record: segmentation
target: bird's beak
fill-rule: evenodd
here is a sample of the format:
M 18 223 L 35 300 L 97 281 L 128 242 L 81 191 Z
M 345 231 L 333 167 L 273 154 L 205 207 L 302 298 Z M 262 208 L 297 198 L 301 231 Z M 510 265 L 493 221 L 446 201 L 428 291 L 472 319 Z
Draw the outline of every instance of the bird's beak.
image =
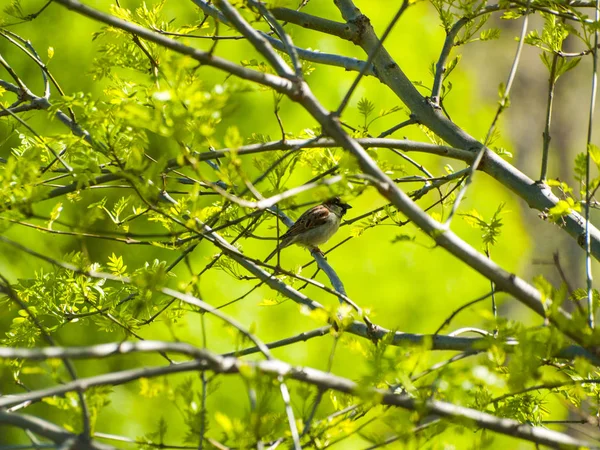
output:
M 353 207 L 348 204 L 344 204 L 342 205 L 344 209 L 344 210 L 353 209 L 351 208 Z

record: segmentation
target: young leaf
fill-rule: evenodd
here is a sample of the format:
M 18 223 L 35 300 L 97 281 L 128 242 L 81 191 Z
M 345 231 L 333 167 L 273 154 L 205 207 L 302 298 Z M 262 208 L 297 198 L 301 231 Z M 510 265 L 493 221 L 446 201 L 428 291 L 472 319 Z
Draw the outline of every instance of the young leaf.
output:
M 374 111 L 375 107 L 375 105 L 368 99 L 363 97 L 359 101 L 357 106 L 358 108 L 359 113 L 364 116 L 365 121 L 366 121 L 369 115 Z

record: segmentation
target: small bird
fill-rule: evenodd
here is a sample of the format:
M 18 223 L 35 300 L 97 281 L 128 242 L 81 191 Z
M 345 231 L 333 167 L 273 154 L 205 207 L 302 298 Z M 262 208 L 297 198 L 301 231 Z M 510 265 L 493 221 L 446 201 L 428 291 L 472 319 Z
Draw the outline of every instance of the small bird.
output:
M 349 204 L 343 203 L 339 197 L 335 197 L 304 212 L 294 224 L 281 236 L 279 246 L 265 259 L 265 263 L 269 261 L 278 251 L 290 245 L 295 244 L 314 250 L 319 250 L 318 246 L 326 242 L 335 234 L 339 227 L 341 219 L 351 207 Z

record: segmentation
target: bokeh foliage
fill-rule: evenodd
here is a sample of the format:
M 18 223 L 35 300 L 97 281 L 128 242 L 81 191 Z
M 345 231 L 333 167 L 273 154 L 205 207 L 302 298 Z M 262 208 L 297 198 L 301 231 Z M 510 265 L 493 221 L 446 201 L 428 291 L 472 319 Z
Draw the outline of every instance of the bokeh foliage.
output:
M 85 345 L 141 339 L 184 342 L 222 354 L 253 345 L 232 326 L 160 291 L 166 287 L 192 294 L 234 318 L 266 343 L 337 322 L 324 336 L 273 350 L 273 356 L 290 363 L 328 371 L 372 387 L 397 389 L 423 401 L 435 398 L 539 426 L 577 413 L 586 421 L 597 412 L 596 368 L 583 358 L 556 359 L 557 352 L 571 342 L 501 291 L 493 296 L 501 311 L 494 317 L 489 297 L 444 323 L 454 310 L 490 291 L 490 281 L 440 248 L 392 206 L 363 177 L 354 157 L 339 148 L 314 148 L 240 155 L 235 150 L 210 163 L 198 159 L 203 152 L 269 142 L 284 139 L 311 139 L 323 134 L 319 124 L 287 97 L 223 73 L 116 28 L 106 27 L 52 3 L 34 20 L 26 17 L 46 5 L 40 0 L 11 0 L 0 17 L 0 54 L 32 91 L 41 96 L 44 86 L 39 67 L 6 36 L 36 51 L 64 92 L 53 86 L 49 108 L 17 114 L 26 124 L 7 114 L 0 125 L 1 234 L 31 251 L 3 243 L 0 273 L 12 289 L 2 288 L 0 327 L 3 346 L 36 347 L 48 345 L 38 324 L 61 346 Z M 92 429 L 98 438 L 119 434 L 139 442 L 133 448 L 164 444 L 197 446 L 200 434 L 235 448 L 256 447 L 256 441 L 291 440 L 277 380 L 248 370 L 237 375 L 188 374 L 142 379 L 123 385 L 94 387 L 85 391 Z M 207 222 L 247 255 L 260 261 L 274 249 L 276 235 L 284 229 L 266 212 L 226 226 L 253 212 L 222 195 L 226 189 L 250 201 L 256 188 L 266 199 L 335 169 L 342 177 L 339 183 L 321 186 L 277 203 L 294 220 L 307 207 L 337 194 L 354 206 L 337 235 L 322 250 L 351 237 L 327 256 L 350 296 L 381 328 L 410 333 L 445 333 L 470 327 L 487 332 L 480 351 L 429 371 L 458 353 L 430 350 L 430 338 L 420 345 L 391 345 L 391 334 L 376 343 L 343 331 L 351 318 L 339 316 L 337 297 L 309 284 L 302 292 L 325 305 L 325 310 L 310 312 L 261 283 L 196 232 L 197 221 Z M 485 448 L 517 447 L 521 443 L 457 421 L 437 421 L 414 433 L 427 413 L 379 406 L 377 398 L 351 396 L 289 381 L 294 412 L 301 431 L 318 399 L 318 408 L 303 443 L 314 448 L 365 448 L 397 435 L 396 448 Z M 506 188 L 483 174 L 476 175 L 451 229 L 511 273 L 526 274 L 554 306 L 584 299 L 587 292 L 550 282 L 528 267 L 531 229 L 521 217 L 527 206 Z M 425 96 L 433 81 L 433 69 L 446 35 L 460 18 L 482 8 L 481 3 L 436 1 L 411 3 L 385 45 Z M 484 140 L 499 101 L 476 92 L 477 67 L 460 64 L 460 54 L 491 39 L 502 39 L 506 53 L 514 50 L 513 30 L 490 24 L 484 14 L 463 28 L 446 70 L 442 92 L 444 110 L 470 134 Z M 190 2 L 120 0 L 120 5 L 102 0 L 92 7 L 154 30 L 184 35 L 236 37 L 238 32 L 205 16 Z M 364 77 L 342 118 L 353 138 L 376 136 L 410 117 L 408 109 L 375 77 Z M 64 382 L 69 376 L 59 359 L 40 362 L 6 359 L 0 369 L 2 396 Z M 590 48 L 597 25 L 569 26 L 550 13 L 525 43 L 538 48 L 548 70 L 566 38 L 573 35 Z M 323 106 L 335 110 L 357 73 L 304 61 L 301 65 L 308 84 Z M 178 36 L 178 40 L 258 71 L 274 72 L 249 43 L 239 39 L 212 40 Z M 423 188 L 423 172 L 396 151 L 374 147 L 368 154 L 408 193 Z M 83 431 L 77 394 L 50 397 L 26 409 L 76 433 Z M 131 354 L 102 360 L 74 362 L 80 377 L 184 360 L 177 356 Z M 579 157 L 574 161 L 575 182 L 549 181 L 561 195 L 561 202 L 546 214 L 550 222 L 582 207 L 585 160 Z M 287 24 L 297 46 L 366 59 L 354 44 Z M 312 276 L 316 267 L 306 250 L 293 247 L 282 252 L 280 280 L 298 289 L 305 283 L 293 275 Z M 462 176 L 426 193 L 418 202 L 436 220 L 448 218 Z M 436 177 L 446 177 L 466 167 L 463 162 L 417 152 L 409 156 Z M 399 5 L 357 2 L 379 32 Z M 515 149 L 501 122 L 488 145 L 510 162 Z M 443 143 L 423 125 L 402 128 L 394 137 L 436 143 Z M 302 11 L 342 21 L 333 3 L 312 1 Z M 0 425 L 0 444 L 30 443 L 24 432 Z M 233 3 L 258 30 L 270 31 L 258 14 L 241 1 Z M 91 137 L 85 140 L 59 120 L 57 111 L 72 116 Z M 579 67 L 577 58 L 560 56 L 555 78 Z M 505 21 L 521 20 L 527 7 L 506 3 Z M 3 112 L 17 99 L 13 93 L 0 88 Z M 508 339 L 520 342 L 510 351 L 501 343 Z M 331 281 L 321 272 L 315 279 L 329 287 Z M 540 220 L 539 225 L 561 233 L 557 226 Z M 295 7 L 290 1 L 268 5 Z M 586 327 L 583 313 L 576 324 Z M 593 162 L 599 151 L 590 146 Z M 528 391 L 539 384 L 552 387 Z M 109 273 L 113 280 L 93 274 Z

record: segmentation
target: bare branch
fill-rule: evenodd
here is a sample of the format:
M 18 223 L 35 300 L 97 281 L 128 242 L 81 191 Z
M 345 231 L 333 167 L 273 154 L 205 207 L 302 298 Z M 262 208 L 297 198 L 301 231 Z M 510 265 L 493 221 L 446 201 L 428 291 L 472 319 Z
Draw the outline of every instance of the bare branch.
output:
M 301 59 L 321 64 L 341 67 L 347 70 L 358 71 L 363 70 L 365 62 L 354 58 L 308 50 L 294 46 L 294 50 Z M 225 24 L 230 25 L 228 19 L 217 9 L 205 0 L 192 0 L 204 13 Z M 283 42 L 265 33 L 259 32 L 273 47 L 281 51 L 285 51 L 286 47 Z M 367 75 L 376 76 L 373 67 L 368 67 L 365 73 Z
M 280 77 L 286 78 L 292 80 L 296 77 L 296 74 L 291 70 L 287 64 L 273 49 L 266 38 L 251 27 L 243 18 L 236 9 L 231 6 L 226 0 L 215 0 L 215 3 L 234 27 L 251 42 L 255 49 L 259 51 L 264 56 Z
M 353 24 L 349 24 L 330 20 L 287 8 L 280 7 L 270 9 L 274 16 L 278 19 L 301 26 L 305 28 L 336 36 L 349 41 L 353 41 L 358 34 L 357 27 Z
M 83 436 L 78 436 L 52 423 L 35 416 L 22 414 L 18 414 L 0 410 L 0 424 L 14 426 L 25 430 L 29 430 L 38 435 L 49 439 L 59 445 L 69 442 L 70 444 L 69 448 L 75 448 L 83 450 L 116 450 L 115 447 L 105 444 L 99 443 Z

